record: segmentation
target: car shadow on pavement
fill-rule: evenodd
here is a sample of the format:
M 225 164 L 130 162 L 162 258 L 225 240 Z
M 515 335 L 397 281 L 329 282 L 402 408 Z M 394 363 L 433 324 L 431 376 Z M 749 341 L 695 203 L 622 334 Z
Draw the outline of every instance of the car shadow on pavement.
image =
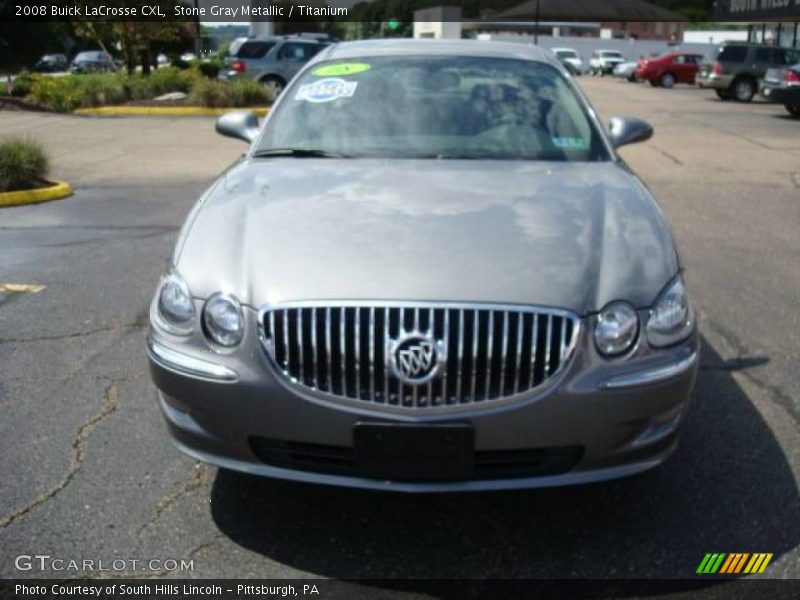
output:
M 774 435 L 713 349 L 703 342 L 703 364 L 679 449 L 665 465 L 645 474 L 619 481 L 571 488 L 468 494 L 408 495 L 299 484 L 219 471 L 212 489 L 212 516 L 222 532 L 237 544 L 293 568 L 331 578 L 443 578 L 692 577 L 706 552 L 774 552 L 773 562 L 800 542 L 800 501 L 791 470 Z

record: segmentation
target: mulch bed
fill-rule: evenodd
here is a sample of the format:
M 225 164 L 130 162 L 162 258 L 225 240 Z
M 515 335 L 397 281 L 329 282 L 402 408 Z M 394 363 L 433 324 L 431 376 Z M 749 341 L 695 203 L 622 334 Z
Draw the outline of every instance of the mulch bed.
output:
M 0 110 L 25 111 L 48 112 L 52 112 L 48 107 L 29 102 L 21 98 L 10 96 L 0 96 Z

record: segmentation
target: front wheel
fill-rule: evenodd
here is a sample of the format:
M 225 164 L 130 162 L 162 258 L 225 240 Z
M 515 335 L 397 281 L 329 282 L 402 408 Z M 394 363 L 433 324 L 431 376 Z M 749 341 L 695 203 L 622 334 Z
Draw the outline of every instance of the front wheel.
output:
M 786 109 L 792 117 L 796 118 L 800 118 L 800 101 L 795 103 L 786 103 L 785 106 Z
M 720 99 L 724 101 L 728 101 L 732 99 L 732 94 L 729 90 L 725 89 L 715 89 L 716 93 L 719 98 Z

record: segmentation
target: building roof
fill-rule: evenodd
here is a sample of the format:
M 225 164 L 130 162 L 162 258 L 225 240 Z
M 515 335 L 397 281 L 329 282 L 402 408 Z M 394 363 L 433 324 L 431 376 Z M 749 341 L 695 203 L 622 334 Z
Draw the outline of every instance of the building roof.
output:
M 491 16 L 491 20 L 514 19 L 567 20 L 612 22 L 619 21 L 643 21 L 684 22 L 688 20 L 685 16 L 642 0 L 528 0 L 507 10 Z

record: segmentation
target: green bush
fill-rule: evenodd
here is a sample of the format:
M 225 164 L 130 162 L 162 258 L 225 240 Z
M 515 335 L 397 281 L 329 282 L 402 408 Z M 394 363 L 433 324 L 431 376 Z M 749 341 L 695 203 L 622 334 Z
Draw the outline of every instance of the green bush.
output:
M 0 144 L 0 192 L 22 190 L 40 187 L 48 172 L 48 159 L 41 145 L 31 140 L 19 139 L 12 139 Z
M 59 77 L 27 76 L 23 81 L 23 88 L 27 89 L 25 96 L 32 102 L 46 106 L 57 112 L 69 112 L 76 109 L 125 103 L 130 100 L 148 100 L 172 92 L 188 93 L 191 102 L 213 108 L 242 107 L 265 105 L 273 101 L 273 94 L 259 83 L 246 79 L 230 81 L 222 81 L 204 77 L 198 67 L 185 70 L 171 67 L 165 67 L 153 71 L 148 77 L 138 74 L 130 76 L 116 73 L 71 75 Z
M 200 79 L 193 86 L 189 98 L 190 102 L 206 107 L 215 108 L 244 107 L 267 104 L 273 101 L 272 93 L 263 86 L 251 80 L 241 80 L 227 81 Z
M 125 84 L 128 92 L 128 98 L 132 100 L 138 100 L 151 99 L 164 94 L 174 92 L 188 93 L 195 81 L 202 76 L 193 70 L 183 70 L 173 67 L 163 67 L 153 71 L 148 77 L 138 74 L 126 78 Z
M 16 97 L 24 97 L 29 94 L 34 83 L 38 79 L 42 76 L 26 71 L 23 71 L 13 78 L 13 86 L 11 94 Z
M 58 112 L 67 112 L 77 109 L 113 104 L 120 104 L 130 100 L 147 100 L 171 92 L 189 92 L 195 82 L 203 77 L 197 72 L 190 70 L 184 71 L 174 68 L 164 68 L 153 71 L 148 77 L 138 74 L 130 76 L 123 74 L 95 74 L 69 75 L 61 77 L 36 77 L 32 79 L 27 97 L 32 101 L 44 105 Z
M 204 76 L 211 79 L 216 79 L 219 72 L 224 67 L 224 63 L 220 60 L 211 60 L 198 63 L 197 67 L 200 73 Z
M 85 75 L 72 75 L 60 77 L 42 77 L 34 81 L 28 98 L 37 103 L 45 105 L 58 112 L 68 112 L 78 108 L 91 107 L 109 104 L 118 104 L 127 100 L 128 96 L 124 82 L 124 77 L 116 74 L 87 74 Z

